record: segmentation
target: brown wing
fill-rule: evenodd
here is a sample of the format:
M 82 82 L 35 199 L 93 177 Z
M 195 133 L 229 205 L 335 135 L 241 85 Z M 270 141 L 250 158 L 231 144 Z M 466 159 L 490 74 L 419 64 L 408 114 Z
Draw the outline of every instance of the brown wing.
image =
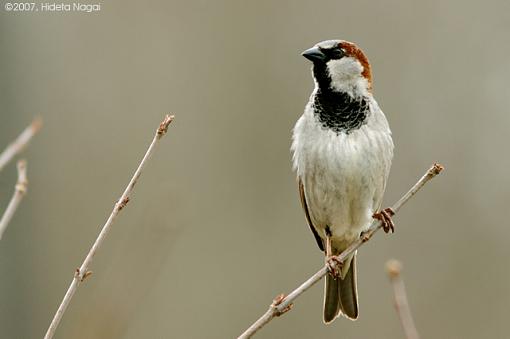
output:
M 304 188 L 301 178 L 298 177 L 298 182 L 300 197 L 301 203 L 305 213 L 308 224 L 314 236 L 319 247 L 323 252 L 324 250 L 324 245 L 322 240 L 317 231 L 313 225 L 308 209 L 308 208 L 305 195 Z

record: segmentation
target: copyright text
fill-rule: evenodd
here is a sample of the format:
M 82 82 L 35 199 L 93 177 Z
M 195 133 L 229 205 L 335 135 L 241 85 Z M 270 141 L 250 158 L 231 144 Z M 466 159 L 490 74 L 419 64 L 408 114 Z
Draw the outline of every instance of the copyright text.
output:
M 100 12 L 101 10 L 101 3 L 87 4 L 78 2 L 68 3 L 45 2 L 41 3 L 25 2 L 8 2 L 4 4 L 4 10 L 8 12 L 83 12 L 87 13 Z

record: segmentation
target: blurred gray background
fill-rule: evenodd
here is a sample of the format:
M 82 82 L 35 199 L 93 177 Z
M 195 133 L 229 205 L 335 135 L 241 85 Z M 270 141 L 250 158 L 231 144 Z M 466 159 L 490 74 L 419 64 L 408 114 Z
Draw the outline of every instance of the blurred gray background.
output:
M 403 274 L 418 329 L 423 338 L 507 338 L 510 297 L 508 202 L 510 195 L 508 168 L 510 45 L 510 3 L 506 1 L 186 1 L 116 1 L 103 2 L 99 13 L 13 13 L 0 9 L 0 149 L 12 141 L 34 116 L 42 116 L 45 125 L 22 156 L 28 159 L 29 192 L 0 243 L 0 338 L 42 338 L 72 278 L 142 156 L 164 114 L 173 113 L 177 118 L 144 172 L 127 208 L 122 212 L 91 267 L 94 273 L 78 290 L 58 330 L 55 338 L 234 338 L 263 313 L 275 295 L 295 288 L 323 265 L 323 256 L 316 246 L 301 210 L 289 151 L 291 131 L 313 87 L 309 64 L 299 53 L 322 39 L 339 38 L 355 41 L 365 50 L 373 66 L 375 96 L 389 119 L 397 148 L 384 204 L 393 203 L 436 160 L 448 167 L 396 216 L 397 230 L 391 237 L 380 233 L 359 254 L 360 319 L 356 322 L 340 319 L 330 326 L 322 325 L 322 283 L 299 298 L 291 312 L 269 324 L 258 334 L 258 338 L 403 338 L 383 264 L 392 257 L 404 262 Z M 12 194 L 16 173 L 14 161 L 0 175 L 0 211 L 4 210 Z

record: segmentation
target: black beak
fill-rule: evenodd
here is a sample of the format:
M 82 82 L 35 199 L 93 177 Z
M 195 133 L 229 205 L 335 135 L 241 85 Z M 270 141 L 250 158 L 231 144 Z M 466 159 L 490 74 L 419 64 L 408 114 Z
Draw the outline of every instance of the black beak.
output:
M 324 62 L 326 59 L 326 55 L 317 47 L 313 47 L 303 52 L 302 55 L 303 56 L 309 60 L 313 62 Z

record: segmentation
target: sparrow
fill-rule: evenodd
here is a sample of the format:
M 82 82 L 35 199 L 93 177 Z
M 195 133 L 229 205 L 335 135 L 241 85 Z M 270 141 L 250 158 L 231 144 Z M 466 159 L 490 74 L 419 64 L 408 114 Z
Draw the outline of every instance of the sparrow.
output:
M 325 253 L 329 271 L 325 283 L 323 319 L 327 325 L 341 315 L 353 320 L 358 319 L 358 306 L 356 260 L 356 252 L 340 264 L 339 272 L 335 272 L 331 261 L 367 230 L 375 218 L 382 220 L 385 232 L 394 231 L 391 209 L 380 210 L 393 155 L 394 147 L 388 122 L 373 95 L 371 66 L 363 51 L 352 42 L 341 40 L 328 40 L 319 43 L 301 54 L 312 63 L 312 72 L 315 86 L 303 113 L 295 125 L 292 138 L 293 166 L 296 171 L 300 197 L 307 221 L 319 247 Z

